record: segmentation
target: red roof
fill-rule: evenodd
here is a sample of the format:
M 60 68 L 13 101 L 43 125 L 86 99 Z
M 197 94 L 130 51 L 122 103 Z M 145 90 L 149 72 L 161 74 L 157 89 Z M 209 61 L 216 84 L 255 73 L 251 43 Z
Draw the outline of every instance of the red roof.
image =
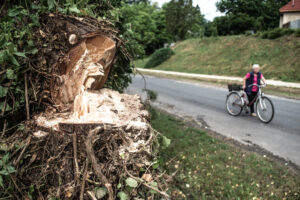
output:
M 300 13 L 300 0 L 291 0 L 291 1 L 281 8 L 280 7 L 280 11 L 279 9 L 280 13 L 289 12 L 295 12 L 299 11 Z

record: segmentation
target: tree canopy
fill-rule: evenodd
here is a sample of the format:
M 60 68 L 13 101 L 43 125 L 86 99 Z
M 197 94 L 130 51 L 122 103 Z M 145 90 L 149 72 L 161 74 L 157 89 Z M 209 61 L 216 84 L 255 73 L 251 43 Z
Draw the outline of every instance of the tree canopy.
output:
M 225 16 L 215 18 L 214 23 L 218 30 L 218 35 L 238 34 L 243 33 L 248 30 L 260 31 L 278 27 L 279 19 L 279 8 L 286 4 L 290 0 L 263 0 L 265 1 L 257 0 L 221 0 L 216 3 L 217 8 L 220 12 L 225 13 Z

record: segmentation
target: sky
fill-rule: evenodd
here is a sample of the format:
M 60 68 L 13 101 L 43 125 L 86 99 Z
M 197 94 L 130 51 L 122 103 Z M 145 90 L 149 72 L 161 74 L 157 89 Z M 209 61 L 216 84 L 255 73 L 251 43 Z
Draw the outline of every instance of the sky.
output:
M 214 17 L 223 15 L 222 13 L 218 12 L 217 11 L 215 4 L 218 0 L 193 0 L 195 6 L 196 5 L 198 4 L 201 10 L 201 12 L 205 17 L 208 20 L 212 21 L 214 18 Z M 171 1 L 169 0 L 152 0 L 152 2 L 158 2 L 159 6 L 160 6 L 165 3 Z

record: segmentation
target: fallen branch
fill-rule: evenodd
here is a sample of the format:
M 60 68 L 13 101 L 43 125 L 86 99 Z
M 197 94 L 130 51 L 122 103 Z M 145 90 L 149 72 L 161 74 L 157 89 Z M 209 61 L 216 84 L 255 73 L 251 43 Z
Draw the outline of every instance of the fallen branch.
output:
M 82 181 L 81 185 L 80 194 L 80 200 L 83 200 L 84 190 L 85 186 L 85 182 L 87 178 L 88 170 L 88 160 L 86 160 L 85 165 L 85 167 Z
M 21 159 L 25 151 L 30 143 L 31 139 L 31 136 L 28 136 L 27 141 L 18 158 L 17 157 L 17 161 L 16 159 L 14 163 L 13 162 L 14 166 L 18 166 L 17 165 Z
M 27 75 L 25 72 L 24 76 L 25 80 L 25 94 L 26 108 L 26 115 L 28 121 L 30 119 L 29 104 L 28 92 L 27 79 Z
M 77 183 L 79 179 L 79 174 L 80 174 L 78 165 L 77 154 L 77 137 L 76 133 L 72 135 L 73 143 L 73 150 L 74 154 L 73 157 L 75 169 L 75 173 L 74 178 L 75 176 L 75 182 Z
M 5 118 L 2 132 L 0 139 L 3 137 L 6 131 L 7 123 L 6 119 Z
M 103 128 L 102 127 L 98 127 L 90 131 L 86 139 L 85 143 L 86 151 L 88 158 L 92 165 L 92 167 L 96 175 L 104 184 L 108 191 L 109 197 L 108 199 L 110 200 L 114 200 L 114 196 L 112 187 L 108 180 L 103 174 L 101 170 L 102 168 L 97 162 L 97 161 L 93 148 L 93 142 L 92 144 L 93 139 L 95 136 L 95 134 L 100 132 Z

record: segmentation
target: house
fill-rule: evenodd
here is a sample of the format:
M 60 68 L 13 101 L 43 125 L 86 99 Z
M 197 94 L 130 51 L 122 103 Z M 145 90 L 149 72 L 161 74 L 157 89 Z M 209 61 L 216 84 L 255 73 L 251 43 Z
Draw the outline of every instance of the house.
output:
M 280 14 L 280 28 L 291 28 L 295 29 L 300 28 L 300 0 L 292 0 L 289 2 L 279 10 Z

